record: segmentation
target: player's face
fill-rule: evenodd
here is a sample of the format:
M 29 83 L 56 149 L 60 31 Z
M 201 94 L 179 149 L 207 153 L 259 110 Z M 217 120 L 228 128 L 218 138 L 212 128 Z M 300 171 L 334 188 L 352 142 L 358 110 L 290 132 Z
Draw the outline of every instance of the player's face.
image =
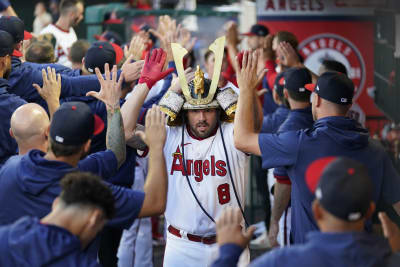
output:
M 257 49 L 259 46 L 259 37 L 257 36 L 248 36 L 247 39 L 247 44 L 250 49 L 253 50 Z
M 203 109 L 201 110 L 190 110 L 187 112 L 187 116 L 188 122 L 190 129 L 195 136 L 199 138 L 206 138 L 210 136 L 215 129 L 217 125 L 217 114 L 218 114 L 216 109 Z
M 78 3 L 77 3 L 76 7 L 76 11 L 74 15 L 73 24 L 73 26 L 77 26 L 83 19 L 84 15 L 83 17 L 84 8 L 83 4 L 80 2 Z

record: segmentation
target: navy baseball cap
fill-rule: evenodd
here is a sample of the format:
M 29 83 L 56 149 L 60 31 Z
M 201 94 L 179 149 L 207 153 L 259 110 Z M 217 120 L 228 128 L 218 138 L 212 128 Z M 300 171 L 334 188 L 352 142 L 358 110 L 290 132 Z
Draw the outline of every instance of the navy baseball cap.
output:
M 263 25 L 259 24 L 256 24 L 252 26 L 249 32 L 243 34 L 241 35 L 251 36 L 255 36 L 264 37 L 268 35 L 269 33 L 269 32 L 268 28 Z
M 114 65 L 119 63 L 123 57 L 123 53 L 122 48 L 116 45 L 117 44 L 112 44 L 108 42 L 104 42 L 100 41 L 102 42 L 97 42 L 93 43 L 86 53 L 85 56 L 85 68 L 91 73 L 95 73 L 95 67 L 99 68 L 100 72 L 104 74 L 104 66 L 107 62 L 111 67 Z
M 312 92 L 314 92 L 324 99 L 337 104 L 344 105 L 348 105 L 352 104 L 352 99 L 354 95 L 354 85 L 352 81 L 344 74 L 338 72 L 330 71 L 322 74 L 318 79 L 316 84 L 308 84 L 304 87 Z
M 280 72 L 276 77 L 273 88 L 280 97 L 283 97 L 283 91 L 285 82 L 284 77 L 284 72 Z
M 32 38 L 32 35 L 28 32 L 24 30 L 25 26 L 23 21 L 17 17 L 13 16 L 4 16 L 0 17 L 0 30 L 6 31 L 12 35 L 14 39 L 14 43 L 18 43 L 23 40 L 27 40 Z
M 3 57 L 8 55 L 12 55 L 12 54 L 14 50 L 14 40 L 13 38 L 8 32 L 0 30 L 0 57 Z
M 288 90 L 301 93 L 306 91 L 305 85 L 310 83 L 312 82 L 312 78 L 310 72 L 305 68 L 288 68 L 284 73 L 284 80 L 285 82 L 284 87 Z
M 362 219 L 366 214 L 373 199 L 373 184 L 366 168 L 362 163 L 352 159 L 344 157 L 326 157 L 315 161 L 306 169 L 306 182 L 309 188 L 314 194 L 324 209 L 336 217 L 346 221 L 356 221 Z
M 84 144 L 88 140 L 92 138 L 92 136 L 101 133 L 104 129 L 104 123 L 98 115 L 93 114 L 89 106 L 82 102 L 67 102 L 62 104 L 58 110 L 54 113 L 50 127 L 50 137 L 57 143 L 65 145 L 79 145 Z

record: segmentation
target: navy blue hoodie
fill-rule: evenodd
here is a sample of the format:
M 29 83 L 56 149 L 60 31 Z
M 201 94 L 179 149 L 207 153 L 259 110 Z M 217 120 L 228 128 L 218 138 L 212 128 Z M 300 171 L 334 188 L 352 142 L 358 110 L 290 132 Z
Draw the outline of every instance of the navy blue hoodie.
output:
M 88 254 L 81 251 L 81 243 L 79 239 L 71 233 L 65 229 L 52 225 L 41 224 L 37 218 L 27 217 L 23 217 L 16 222 L 10 225 L 0 227 L 0 266 L 4 266 L 37 267 L 41 266 L 64 267 L 100 267 L 95 258 L 93 258 Z
M 307 129 L 312 127 L 314 123 L 311 106 L 303 109 L 298 109 L 290 110 L 286 120 L 282 124 L 278 129 L 278 133 L 289 131 L 294 131 L 303 129 Z M 289 184 L 291 183 L 287 174 L 286 168 L 282 167 L 278 167 L 274 169 L 274 176 L 278 182 Z
M 0 203 L 4 203 L 0 207 L 0 225 L 12 223 L 23 216 L 28 215 L 41 218 L 50 212 L 53 200 L 60 194 L 61 190 L 59 183 L 63 176 L 68 173 L 76 171 L 88 171 L 105 178 L 111 177 L 117 171 L 117 160 L 113 152 L 109 150 L 92 154 L 79 162 L 78 168 L 75 168 L 66 163 L 58 161 L 49 161 L 44 158 L 44 153 L 38 150 L 32 150 L 24 156 L 15 156 L 10 158 L 0 170 Z M 115 199 L 115 203 L 116 213 L 114 217 L 108 224 L 115 227 L 122 228 L 129 228 L 138 215 L 144 201 L 144 193 L 135 191 L 110 184 L 105 182 L 111 190 Z
M 261 129 L 261 133 L 276 133 L 281 125 L 286 119 L 290 111 L 289 109 L 283 106 L 278 106 L 274 112 L 273 113 L 269 113 L 263 116 L 263 121 Z
M 7 159 L 17 153 L 18 147 L 15 140 L 11 137 L 9 132 L 10 126 L 10 120 L 13 113 L 18 107 L 26 103 L 27 102 L 15 95 L 8 92 L 9 86 L 7 80 L 0 78 L 0 119 L 1 117 L 0 126 L 0 168 Z
M 264 254 L 253 261 L 250 266 L 255 267 L 279 267 L 283 266 L 288 267 L 298 267 L 302 266 L 311 267 L 349 267 L 353 266 L 372 267 L 389 267 L 400 266 L 400 254 L 393 254 L 387 241 L 381 237 L 362 232 L 334 233 L 328 233 L 312 232 L 307 235 L 307 243 L 305 244 L 292 246 L 274 250 Z M 214 262 L 213 267 L 231 267 L 236 266 L 237 261 L 243 249 L 236 245 L 232 244 L 221 245 L 219 258 Z
M 359 127 L 357 121 L 344 117 L 327 117 L 316 121 L 311 129 L 296 131 L 291 131 L 278 134 L 259 134 L 259 144 L 262 155 L 262 164 L 263 168 L 286 166 L 292 185 L 291 198 L 297 200 L 292 202 L 292 233 L 294 243 L 304 243 L 306 233 L 318 229 L 311 211 L 311 203 L 315 199 L 305 182 L 304 175 L 308 166 L 317 159 L 329 156 L 346 156 L 364 163 L 374 184 L 374 202 L 379 204 L 382 200 L 391 205 L 400 201 L 400 177 L 395 170 L 389 157 L 380 144 L 370 139 L 367 130 Z
M 32 85 L 34 83 L 39 84 L 41 87 L 43 83 L 42 78 L 42 73 L 39 69 L 27 64 L 21 62 L 19 58 L 15 57 L 12 57 L 12 65 L 11 72 L 8 78 L 10 88 L 9 92 L 19 96 L 28 102 L 31 102 L 39 104 L 47 110 L 47 105 Z M 74 77 L 70 77 L 66 75 L 61 75 L 62 80 L 61 85 L 61 93 L 60 98 L 65 98 L 71 96 L 79 96 L 86 95 L 87 92 L 92 91 L 100 91 L 100 85 L 96 76 L 97 75 L 91 75 Z

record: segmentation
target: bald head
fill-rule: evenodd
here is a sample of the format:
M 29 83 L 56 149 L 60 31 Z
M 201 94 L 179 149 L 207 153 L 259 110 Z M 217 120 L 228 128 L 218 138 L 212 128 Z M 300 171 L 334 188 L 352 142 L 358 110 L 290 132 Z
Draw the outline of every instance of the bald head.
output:
M 40 105 L 33 103 L 29 103 L 19 107 L 19 108 L 15 110 L 11 118 L 11 128 L 10 130 L 12 135 L 16 140 L 19 146 L 24 143 L 32 142 L 32 139 L 44 138 L 42 137 L 48 129 L 50 123 L 49 118 L 46 112 Z

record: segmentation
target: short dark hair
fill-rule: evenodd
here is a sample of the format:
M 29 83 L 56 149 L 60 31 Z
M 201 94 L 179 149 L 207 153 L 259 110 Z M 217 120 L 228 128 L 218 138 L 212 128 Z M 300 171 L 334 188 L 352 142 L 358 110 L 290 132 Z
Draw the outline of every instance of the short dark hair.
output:
M 208 59 L 213 53 L 211 50 L 209 50 L 204 54 L 204 59 L 206 63 Z
M 287 89 L 290 98 L 291 98 L 296 101 L 303 102 L 310 102 L 311 91 L 307 90 L 306 90 L 303 92 L 294 91 L 290 90 Z
M 83 0 L 62 0 L 59 6 L 59 11 L 62 15 L 67 13 L 73 8 L 75 8 L 78 3 L 82 3 L 83 5 Z
M 49 136 L 50 141 L 50 145 L 49 148 L 56 157 L 67 156 L 71 156 L 77 154 L 82 148 L 83 144 L 79 145 L 66 145 L 60 144 L 56 142 L 50 137 Z
M 53 45 L 49 42 L 45 41 L 34 41 L 28 48 L 25 54 L 25 57 L 26 61 L 31 62 L 43 64 L 41 63 L 54 63 L 55 61 L 54 49 Z
M 86 172 L 73 172 L 65 175 L 62 179 L 60 183 L 62 190 L 60 195 L 60 199 L 67 205 L 88 205 L 97 207 L 102 209 L 107 219 L 111 219 L 115 213 L 115 208 L 114 206 L 115 202 L 114 197 L 109 187 L 105 184 L 102 181 L 99 177 L 93 174 Z
M 345 65 L 340 62 L 335 60 L 326 59 L 322 61 L 322 65 L 325 67 L 326 71 L 334 71 L 342 73 L 346 75 L 347 77 L 348 73 L 347 70 L 345 66 Z
M 283 42 L 287 42 L 295 49 L 297 49 L 298 45 L 298 40 L 296 36 L 292 33 L 287 31 L 278 31 L 275 36 L 277 39 L 278 43 Z
M 78 40 L 72 44 L 69 55 L 72 63 L 82 63 L 82 59 L 84 58 L 86 53 L 90 46 L 90 44 L 88 41 L 84 40 Z

